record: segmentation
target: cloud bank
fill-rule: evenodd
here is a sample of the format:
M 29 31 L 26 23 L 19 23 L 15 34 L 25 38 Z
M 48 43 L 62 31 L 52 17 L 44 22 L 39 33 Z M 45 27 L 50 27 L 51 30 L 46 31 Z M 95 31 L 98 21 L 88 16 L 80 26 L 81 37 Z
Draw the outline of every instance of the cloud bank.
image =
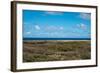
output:
M 79 17 L 83 19 L 90 20 L 91 18 L 91 14 L 89 13 L 80 13 Z

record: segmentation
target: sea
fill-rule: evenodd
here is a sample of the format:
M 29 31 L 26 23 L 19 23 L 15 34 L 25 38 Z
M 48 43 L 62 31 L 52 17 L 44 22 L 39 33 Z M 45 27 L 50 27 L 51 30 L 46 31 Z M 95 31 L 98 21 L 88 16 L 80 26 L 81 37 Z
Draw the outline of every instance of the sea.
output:
M 91 38 L 23 38 L 23 40 L 91 40 Z

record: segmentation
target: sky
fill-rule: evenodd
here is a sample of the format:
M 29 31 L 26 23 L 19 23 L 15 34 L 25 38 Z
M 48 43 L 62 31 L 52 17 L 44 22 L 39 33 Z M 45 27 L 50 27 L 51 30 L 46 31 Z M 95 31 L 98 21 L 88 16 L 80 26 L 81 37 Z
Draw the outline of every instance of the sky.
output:
M 90 38 L 91 32 L 91 15 L 90 13 L 74 12 L 66 12 L 50 11 L 44 11 L 28 10 L 23 10 L 23 38 Z

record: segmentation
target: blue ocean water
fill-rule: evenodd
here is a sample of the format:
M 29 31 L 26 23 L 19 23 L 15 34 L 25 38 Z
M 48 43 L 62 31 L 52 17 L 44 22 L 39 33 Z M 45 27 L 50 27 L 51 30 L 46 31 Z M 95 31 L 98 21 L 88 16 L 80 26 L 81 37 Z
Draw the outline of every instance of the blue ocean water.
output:
M 91 38 L 23 38 L 23 40 L 91 40 Z

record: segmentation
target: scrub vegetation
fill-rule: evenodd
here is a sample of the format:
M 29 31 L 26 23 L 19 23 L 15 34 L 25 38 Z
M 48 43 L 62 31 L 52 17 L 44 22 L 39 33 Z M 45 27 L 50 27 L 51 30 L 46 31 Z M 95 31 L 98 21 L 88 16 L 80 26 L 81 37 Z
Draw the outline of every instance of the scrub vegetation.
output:
M 26 40 L 28 41 L 23 41 L 23 62 L 34 62 L 49 61 L 56 61 L 71 60 L 81 60 L 90 59 L 91 57 L 91 47 L 90 40 L 81 41 L 77 40 L 79 41 L 66 41 L 68 40 L 64 41 L 60 41 L 50 40 L 45 41 L 41 40 L 34 41 L 30 41 Z

